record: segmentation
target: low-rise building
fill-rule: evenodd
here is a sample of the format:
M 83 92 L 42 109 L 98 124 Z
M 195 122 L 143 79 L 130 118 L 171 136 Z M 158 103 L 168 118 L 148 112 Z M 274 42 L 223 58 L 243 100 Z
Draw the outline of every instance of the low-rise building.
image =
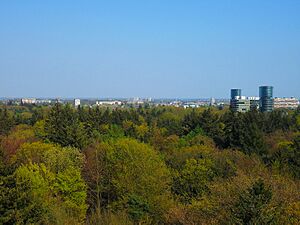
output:
M 37 105 L 49 105 L 53 102 L 49 99 L 37 99 L 36 102 Z
M 27 104 L 36 104 L 36 99 L 34 98 L 22 98 L 21 100 L 21 104 L 24 104 L 22 105 Z
M 259 102 L 260 98 L 258 97 L 248 97 L 246 98 L 250 100 L 250 109 L 253 110 L 258 110 L 259 108 Z
M 120 105 L 123 103 L 120 101 L 96 101 L 96 105 L 98 106 L 105 105 Z
M 80 106 L 80 99 L 74 99 L 74 105 L 77 109 L 78 106 Z
M 299 104 L 299 100 L 293 97 L 287 98 L 283 97 L 285 98 L 274 98 L 274 108 L 281 108 L 294 109 L 298 108 Z
M 236 112 L 246 112 L 250 110 L 250 100 L 244 96 L 235 96 L 234 99 L 231 99 L 231 109 Z

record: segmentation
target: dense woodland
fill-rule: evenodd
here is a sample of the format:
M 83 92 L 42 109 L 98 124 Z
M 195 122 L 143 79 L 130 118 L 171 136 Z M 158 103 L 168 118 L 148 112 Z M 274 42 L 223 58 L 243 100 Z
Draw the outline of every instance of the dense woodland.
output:
M 170 224 L 174 225 L 221 224 L 300 224 L 300 110 L 276 110 L 271 113 L 262 113 L 255 111 L 244 113 L 234 113 L 227 109 L 220 110 L 212 107 L 189 109 L 170 107 L 145 107 L 121 109 L 93 108 L 75 108 L 70 105 L 57 104 L 51 107 L 23 106 L 0 106 L 0 224 L 98 224 L 102 225 L 145 224 Z

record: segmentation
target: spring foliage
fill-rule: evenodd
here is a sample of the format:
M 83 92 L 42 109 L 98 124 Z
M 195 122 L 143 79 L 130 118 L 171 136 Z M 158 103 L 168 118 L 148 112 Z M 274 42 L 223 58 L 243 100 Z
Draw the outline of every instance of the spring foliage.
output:
M 242 114 L 214 108 L 187 109 L 171 107 L 146 107 L 113 109 L 80 107 L 76 110 L 69 105 L 57 104 L 51 107 L 14 106 L 0 107 L 0 224 L 174 224 L 178 225 L 211 224 L 300 224 L 300 111 L 278 110 L 267 114 L 253 111 Z

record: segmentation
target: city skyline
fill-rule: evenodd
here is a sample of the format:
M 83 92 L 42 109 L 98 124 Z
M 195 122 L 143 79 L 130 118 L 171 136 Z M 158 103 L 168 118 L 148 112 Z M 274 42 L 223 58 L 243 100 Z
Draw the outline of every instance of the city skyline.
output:
M 263 87 L 269 86 L 273 88 L 274 88 L 273 86 L 267 85 L 260 85 L 258 91 L 259 92 L 254 95 L 250 95 L 244 92 L 242 88 L 231 88 L 227 94 L 228 94 L 228 96 L 218 97 L 213 96 L 207 97 L 200 96 L 196 97 L 157 97 L 153 98 L 152 96 L 136 96 L 120 97 L 122 96 L 117 97 L 93 96 L 94 97 L 70 96 L 66 97 L 60 96 L 25 96 L 27 95 L 19 96 L 0 96 L 0 99 L 17 99 L 26 98 L 47 99 L 65 99 L 69 100 L 77 98 L 82 99 L 90 99 L 94 100 L 101 99 L 124 99 L 122 100 L 129 99 L 135 99 L 133 98 L 142 99 L 157 99 L 155 100 L 162 99 L 174 99 L 189 100 L 187 99 L 199 100 L 203 99 L 207 100 L 212 98 L 221 99 L 228 99 L 228 100 L 232 99 L 232 95 L 233 95 L 232 91 L 238 90 L 240 91 L 238 95 L 240 96 L 253 97 L 259 97 L 260 95 L 260 88 Z M 289 96 L 285 95 L 279 96 L 275 95 L 272 97 L 277 98 L 293 98 L 300 99 L 299 97 L 295 96 Z M 275 92 L 276 92 L 276 88 L 275 88 Z
M 253 1 L 249 2 L 233 1 L 208 2 L 190 1 L 186 3 L 178 1 L 152 1 L 147 3 L 136 1 L 112 1 L 108 2 L 96 1 L 83 2 L 77 1 L 49 1 L 41 3 L 30 1 L 1 1 L 0 6 L 0 78 L 0 97 L 14 97 L 109 98 L 149 97 L 156 98 L 229 98 L 228 89 L 240 88 L 249 96 L 258 96 L 257 86 L 268 85 L 275 87 L 274 96 L 291 97 L 299 98 L 300 70 L 299 61 L 300 55 L 300 1 Z

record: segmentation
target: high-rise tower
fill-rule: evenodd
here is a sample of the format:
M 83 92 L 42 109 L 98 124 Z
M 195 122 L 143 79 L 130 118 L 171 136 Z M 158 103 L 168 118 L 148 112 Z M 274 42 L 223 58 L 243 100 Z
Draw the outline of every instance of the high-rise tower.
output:
M 241 89 L 231 89 L 231 99 L 235 99 L 235 97 L 240 96 L 241 96 Z
M 260 86 L 259 89 L 259 96 L 260 98 L 259 103 L 261 112 L 269 112 L 273 111 L 274 107 L 273 92 L 273 87 L 271 86 Z

